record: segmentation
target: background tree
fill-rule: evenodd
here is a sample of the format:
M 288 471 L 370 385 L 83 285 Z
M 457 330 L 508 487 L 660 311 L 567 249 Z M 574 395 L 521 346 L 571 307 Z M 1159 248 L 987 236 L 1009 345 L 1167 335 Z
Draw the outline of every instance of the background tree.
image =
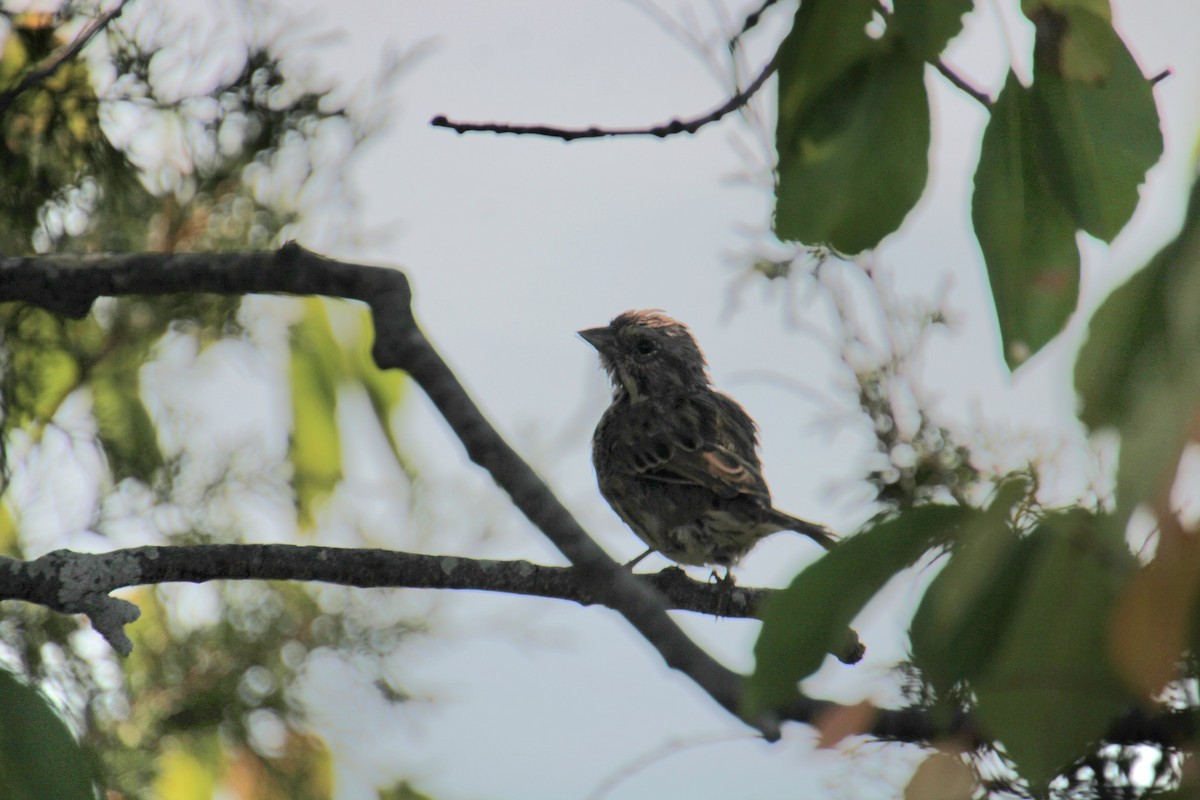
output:
M 133 542 L 215 542 L 241 538 L 240 507 L 255 496 L 310 536 L 320 509 L 341 480 L 336 394 L 345 383 L 362 387 L 389 438 L 388 417 L 402 396 L 402 378 L 379 372 L 365 354 L 370 331 L 358 316 L 339 340 L 325 306 L 318 300 L 245 305 L 242 297 L 194 294 L 184 286 L 167 298 L 113 298 L 76 322 L 19 302 L 0 308 L 3 331 L 4 464 L 3 539 L 6 554 L 22 558 L 64 545 L 107 548 Z M 5 14 L 0 251 L 45 253 L 222 251 L 268 247 L 296 234 L 317 198 L 329 214 L 351 201 L 339 174 L 369 130 L 323 89 L 265 16 L 227 20 L 237 30 L 198 43 L 181 37 L 197 12 L 142 7 L 119 19 L 125 2 L 98 17 L 91 6 Z M 27 606 L 8 606 L 3 618 L 5 666 L 52 697 L 89 750 L 98 756 L 96 777 L 116 796 L 208 797 L 220 785 L 244 797 L 324 797 L 330 793 L 330 768 L 324 744 L 307 730 L 287 690 L 310 649 L 334 643 L 366 652 L 385 643 L 358 620 L 323 612 L 318 598 L 295 585 L 242 584 L 215 591 L 211 624 L 188 622 L 169 591 L 147 590 L 137 596 L 145 619 L 134 634 L 137 656 L 120 662 L 88 645 L 70 620 Z M 290 391 L 291 435 L 273 439 L 273 449 L 245 458 L 250 441 L 217 441 L 217 447 L 200 453 L 178 431 L 185 423 L 159 392 L 151 409 L 143 392 L 144 364 L 163 359 L 164 349 L 184 350 L 193 364 L 215 349 L 253 369 L 271 370 Z M 58 762 L 39 758 L 10 768 L 42 770 L 34 780 L 55 780 Z M 68 796 L 31 783 L 28 796 Z M 15 736 L 25 723 L 18 715 L 5 722 Z M 87 42 L 87 58 L 75 57 L 76 45 Z

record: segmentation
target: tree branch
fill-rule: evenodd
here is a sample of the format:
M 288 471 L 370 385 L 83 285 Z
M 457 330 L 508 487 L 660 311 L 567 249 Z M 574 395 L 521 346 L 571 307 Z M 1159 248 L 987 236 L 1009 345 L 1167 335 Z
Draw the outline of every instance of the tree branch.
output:
M 98 553 L 57 550 L 30 562 L 0 557 L 0 599 L 34 602 L 64 613 L 84 613 L 91 617 L 99 610 L 109 610 L 109 624 L 92 623 L 120 653 L 127 655 L 131 646 L 119 628 L 137 618 L 136 613 L 114 625 L 113 613 L 125 602 L 106 595 L 119 588 L 175 582 L 201 583 L 216 580 L 318 581 L 362 588 L 404 588 L 478 590 L 573 601 L 585 606 L 602 602 L 580 581 L 576 568 L 541 565 L 522 560 L 486 560 L 447 555 L 429 555 L 386 550 L 276 544 L 211 544 L 184 546 L 148 546 Z M 669 608 L 736 618 L 753 618 L 773 589 L 723 586 L 694 580 L 678 567 L 668 567 L 657 573 L 635 575 L 636 580 L 661 592 Z M 844 663 L 857 663 L 865 652 L 855 635 L 848 647 L 835 654 Z
M 65 255 L 36 258 L 0 257 L 0 302 L 23 301 L 75 318 L 84 316 L 97 296 L 168 295 L 182 291 L 226 294 L 277 293 L 330 296 L 367 302 L 373 313 L 377 338 L 372 352 L 380 368 L 404 368 L 429 396 L 462 441 L 471 459 L 488 470 L 517 506 L 566 556 L 575 569 L 543 567 L 522 562 L 489 562 L 441 556 L 417 556 L 381 551 L 263 545 L 211 545 L 210 557 L 238 555 L 223 567 L 194 554 L 194 548 L 143 548 L 89 556 L 58 551 L 31 562 L 0 560 L 0 597 L 24 597 L 68 613 L 85 613 L 118 649 L 129 647 L 121 628 L 137 611 L 131 604 L 107 596 L 112 588 L 143 582 L 152 574 L 164 581 L 248 577 L 326 580 L 353 585 L 354 572 L 368 564 L 382 575 L 411 570 L 410 582 L 463 580 L 474 569 L 481 588 L 507 569 L 535 571 L 528 585 L 561 589 L 565 599 L 606 605 L 624 616 L 673 668 L 683 672 L 731 714 L 738 715 L 743 676 L 722 667 L 685 635 L 666 614 L 669 607 L 687 607 L 676 570 L 636 577 L 614 562 L 583 530 L 541 480 L 491 427 L 413 320 L 408 280 L 397 270 L 335 262 L 291 244 L 275 252 L 187 254 Z M 879 710 L 866 734 L 880 739 L 924 743 L 951 737 L 979 743 L 985 737 L 966 715 L 946 721 L 919 708 Z M 1176 748 L 1194 739 L 1200 729 L 1194 709 L 1153 714 L 1135 710 L 1116 721 L 1105 740 L 1117 744 L 1152 743 Z M 750 722 L 772 739 L 780 719 L 811 723 L 845 708 L 833 703 L 803 696 L 778 718 Z M 154 557 L 173 550 L 193 553 L 179 562 Z M 289 564 L 311 578 L 282 574 L 281 564 Z M 748 611 L 763 596 L 745 588 Z M 570 591 L 557 584 L 568 573 L 575 585 Z
M 485 132 L 504 134 L 544 136 L 569 141 L 580 139 L 611 137 L 646 136 L 661 138 L 682 133 L 694 134 L 702 128 L 745 106 L 775 71 L 777 62 L 772 59 L 746 88 L 709 113 L 689 120 L 674 119 L 666 123 L 651 127 L 627 128 L 604 128 L 595 126 L 579 129 L 574 129 L 543 125 L 515 125 L 503 123 L 476 123 L 451 121 L 443 115 L 436 116 L 429 122 L 432 126 L 452 129 L 458 133 Z
M 77 56 L 91 41 L 100 32 L 114 19 L 120 16 L 129 0 L 120 0 L 115 7 L 101 14 L 86 25 L 72 41 L 53 53 L 26 74 L 16 86 L 0 93 L 0 118 L 4 115 L 20 95 L 41 83 L 53 75 L 60 67 Z
M 31 561 L 0 558 L 0 600 L 21 600 L 40 604 L 60 612 L 88 614 L 97 630 L 125 655 L 131 644 L 121 628 L 138 617 L 136 606 L 107 594 L 120 588 L 175 582 L 200 583 L 215 580 L 248 580 L 318 581 L 362 588 L 409 588 L 482 590 L 573 601 L 585 606 L 602 602 L 580 582 L 577 569 L 534 564 L 525 560 L 503 561 L 380 550 L 273 544 L 215 544 L 187 546 L 147 546 L 95 554 L 58 550 Z M 638 582 L 663 592 L 670 608 L 744 618 L 753 617 L 758 607 L 775 590 L 734 586 L 732 596 L 716 585 L 693 580 L 675 566 L 659 572 L 634 576 Z M 923 743 L 953 737 L 974 746 L 986 739 L 963 714 L 943 725 L 921 708 L 880 710 L 871 729 L 862 732 L 883 740 Z M 1152 716 L 1136 710 L 1117 721 L 1106 740 L 1120 745 L 1150 742 L 1179 747 L 1196 736 L 1197 720 L 1191 711 Z M 803 697 L 788 712 L 785 718 L 810 723 L 843 709 L 839 704 Z M 838 656 L 847 664 L 861 656 L 861 650 Z
M 368 303 L 374 318 L 376 337 L 372 352 L 379 368 L 403 368 L 420 385 L 461 440 L 470 458 L 486 469 L 517 506 L 577 568 L 579 581 L 595 600 L 617 611 L 656 648 L 668 665 L 686 674 L 730 713 L 738 714 L 742 677 L 719 663 L 686 636 L 668 615 L 664 598 L 613 561 L 584 531 L 546 485 L 490 425 L 419 328 L 412 315 L 410 287 L 405 275 L 395 270 L 334 262 L 291 243 L 275 252 L 208 254 L 65 255 L 43 258 L 0 257 L 0 301 L 21 300 L 73 318 L 85 316 L 94 300 L 101 296 L 174 294 L 182 290 L 223 294 L 282 293 L 339 297 Z M 769 737 L 778 736 L 775 725 L 766 720 L 757 726 Z

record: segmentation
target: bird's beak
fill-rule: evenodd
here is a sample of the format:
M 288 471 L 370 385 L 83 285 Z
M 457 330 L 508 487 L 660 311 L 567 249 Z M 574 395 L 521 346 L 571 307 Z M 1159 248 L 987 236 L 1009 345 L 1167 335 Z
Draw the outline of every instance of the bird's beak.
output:
M 579 336 L 599 351 L 603 351 L 612 340 L 612 332 L 608 326 L 604 326 L 577 331 Z

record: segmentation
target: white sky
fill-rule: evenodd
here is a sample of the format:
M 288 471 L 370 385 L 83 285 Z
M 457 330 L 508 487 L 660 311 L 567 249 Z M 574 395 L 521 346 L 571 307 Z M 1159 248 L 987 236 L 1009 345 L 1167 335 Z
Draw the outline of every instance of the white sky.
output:
M 738 397 L 763 427 L 765 469 L 780 507 L 851 531 L 868 512 L 847 489 L 861 467 L 863 436 L 830 428 L 825 408 L 748 374 L 772 369 L 851 407 L 821 344 L 789 322 L 785 305 L 818 327 L 827 327 L 827 311 L 774 288 L 747 287 L 735 314 L 723 316 L 741 254 L 761 244 L 771 205 L 767 192 L 730 179 L 754 170 L 733 144 L 752 140 L 735 120 L 675 139 L 575 142 L 453 133 L 426 125 L 431 117 L 573 125 L 640 125 L 707 111 L 727 96 L 703 65 L 633 3 L 594 0 L 490 2 L 484 1 L 313 3 L 310 28 L 344 33 L 321 52 L 321 65 L 345 83 L 370 82 L 389 53 L 421 47 L 424 56 L 401 73 L 394 115 L 349 176 L 363 200 L 357 222 L 371 236 L 331 254 L 402 266 L 412 280 L 421 324 L 490 417 L 615 556 L 625 559 L 641 549 L 596 494 L 589 458 L 590 431 L 609 397 L 591 351 L 572 334 L 632 307 L 661 307 L 690 324 L 708 353 L 718 385 Z M 915 748 L 858 744 L 838 752 L 814 751 L 810 730 L 794 725 L 775 746 L 749 740 L 746 730 L 664 665 L 613 613 L 542 600 L 448 592 L 426 603 L 440 632 L 404 645 L 392 664 L 402 684 L 436 702 L 390 716 L 373 707 L 366 686 L 313 696 L 313 720 L 340 753 L 339 799 L 371 797 L 370 782 L 406 773 L 438 798 L 584 798 L 665 745 L 728 736 L 729 742 L 681 750 L 631 774 L 605 796 L 613 798 L 895 797 Z M 925 360 L 928 398 L 948 421 L 1010 439 L 1030 429 L 1040 454 L 1059 452 L 1064 494 L 1080 491 L 1085 464 L 1071 420 L 1070 364 L 1082 330 L 1078 323 L 1012 382 L 1002 372 L 981 260 L 969 228 L 970 179 L 985 118 L 976 106 L 930 71 L 935 119 L 932 186 L 905 225 L 872 258 L 905 297 L 935 298 L 949 279 L 948 305 L 959 326 L 933 343 Z M 1134 225 L 1112 249 L 1085 243 L 1085 306 L 1089 308 L 1168 237 L 1180 218 L 1195 133 L 1200 20 L 1187 0 L 1117 4 L 1117 22 L 1148 75 L 1170 66 L 1176 73 L 1155 90 L 1165 119 L 1168 158 L 1154 173 Z M 406 418 L 406 429 L 425 449 L 429 469 L 461 491 L 463 510 L 444 514 L 412 549 L 560 563 L 560 557 L 506 509 L 421 400 Z M 900 578 L 858 626 L 869 648 L 867 661 L 853 668 L 829 665 L 808 688 L 836 699 L 894 701 L 885 672 L 903 653 L 903 627 L 927 575 Z M 994 96 L 1003 79 L 1006 34 L 1025 53 L 1029 34 L 1006 5 L 986 0 L 948 60 Z M 806 542 L 785 535 L 762 544 L 737 573 L 742 584 L 780 585 L 817 554 Z M 748 670 L 756 624 L 679 614 L 678 619 L 726 663 Z M 659 6 L 709 40 L 728 32 L 709 3 L 663 3 Z M 765 60 L 791 6 L 781 3 L 769 34 L 756 37 L 750 75 Z M 311 674 L 345 682 L 332 657 Z M 1003 457 L 1018 465 L 1032 450 L 1016 442 Z M 738 19 L 755 3 L 730 3 L 729 18 Z M 1006 6 L 1007 34 L 995 22 L 999 5 Z M 757 107 L 770 114 L 768 90 Z

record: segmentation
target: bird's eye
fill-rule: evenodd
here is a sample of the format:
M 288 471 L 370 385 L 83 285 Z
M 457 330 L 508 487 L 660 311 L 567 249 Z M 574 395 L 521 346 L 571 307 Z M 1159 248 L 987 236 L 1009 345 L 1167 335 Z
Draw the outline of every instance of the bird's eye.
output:
M 647 338 L 639 338 L 635 344 L 635 348 L 638 353 L 642 355 L 648 355 L 652 353 L 656 350 L 656 346 L 654 342 Z

